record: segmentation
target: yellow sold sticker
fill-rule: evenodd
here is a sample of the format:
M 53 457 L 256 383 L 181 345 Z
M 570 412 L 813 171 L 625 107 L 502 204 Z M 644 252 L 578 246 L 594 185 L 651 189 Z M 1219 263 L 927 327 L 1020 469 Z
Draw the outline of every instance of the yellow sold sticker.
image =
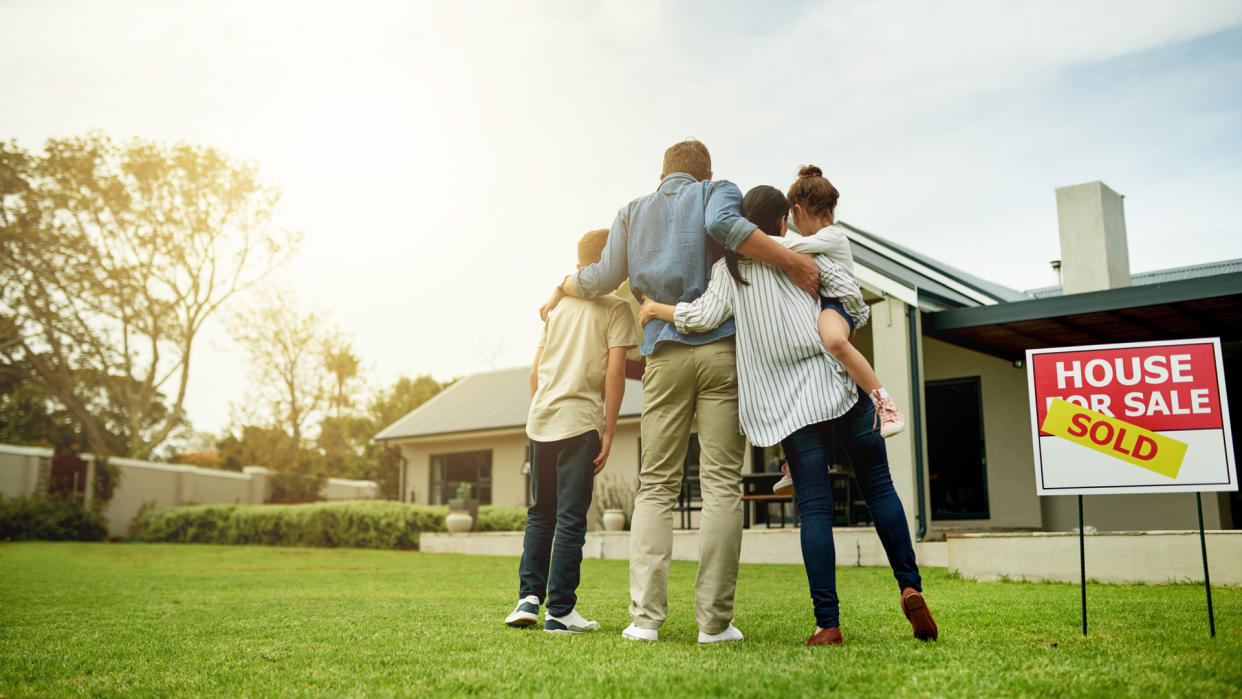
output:
M 1175 479 L 1179 473 L 1188 444 L 1058 398 L 1053 400 L 1047 411 L 1041 430 L 1162 475 Z

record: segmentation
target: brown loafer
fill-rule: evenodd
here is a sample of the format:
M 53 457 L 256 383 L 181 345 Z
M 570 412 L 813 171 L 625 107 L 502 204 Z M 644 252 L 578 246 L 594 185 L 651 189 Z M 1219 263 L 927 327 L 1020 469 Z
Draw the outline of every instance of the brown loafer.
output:
M 902 591 L 901 602 L 901 607 L 906 617 L 910 622 L 912 626 L 914 637 L 920 640 L 936 640 L 938 636 L 938 628 L 922 594 L 912 588 L 906 588 Z
M 803 643 L 807 646 L 830 645 L 841 645 L 844 641 L 839 627 L 831 627 L 824 629 L 819 629 Z

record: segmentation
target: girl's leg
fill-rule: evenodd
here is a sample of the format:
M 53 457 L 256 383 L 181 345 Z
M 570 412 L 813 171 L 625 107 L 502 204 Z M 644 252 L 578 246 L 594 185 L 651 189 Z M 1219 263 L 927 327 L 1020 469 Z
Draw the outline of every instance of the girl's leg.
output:
M 882 386 L 879 379 L 866 359 L 849 341 L 849 323 L 835 310 L 830 308 L 821 311 L 818 318 L 818 327 L 821 338 L 828 352 L 841 362 L 849 376 L 869 395 Z
M 782 445 L 789 464 L 790 471 L 798 484 L 796 497 L 801 519 L 801 545 L 817 626 L 821 628 L 839 627 L 839 612 L 835 584 L 835 551 L 832 533 L 833 519 L 832 492 L 827 472 L 829 458 L 828 441 L 830 433 L 825 422 L 801 428 L 783 440 Z

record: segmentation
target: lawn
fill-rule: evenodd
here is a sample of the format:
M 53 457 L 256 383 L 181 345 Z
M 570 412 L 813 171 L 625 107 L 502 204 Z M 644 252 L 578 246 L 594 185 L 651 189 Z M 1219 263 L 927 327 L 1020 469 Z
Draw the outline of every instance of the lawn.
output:
M 670 584 L 671 616 L 657 644 L 622 641 L 619 633 L 628 622 L 626 562 L 585 560 L 579 610 L 604 625 L 601 632 L 573 637 L 505 627 L 501 621 L 516 600 L 516 559 L 362 550 L 297 549 L 192 545 L 34 543 L 0 545 L 0 697 L 82 694 L 195 695 L 434 695 L 679 696 L 724 695 L 811 696 L 839 690 L 851 696 L 927 695 L 1090 695 L 1197 696 L 1242 695 L 1242 589 L 1216 588 L 1217 639 L 1208 638 L 1202 586 L 1089 586 L 1091 635 L 1081 637 L 1077 585 L 973 582 L 952 578 L 942 568 L 925 571 L 926 594 L 942 630 L 939 643 L 916 642 L 898 609 L 896 586 L 885 568 L 844 568 L 839 571 L 844 647 L 807 649 L 800 643 L 813 629 L 805 577 L 800 566 L 742 565 L 735 623 L 748 637 L 743 643 L 698 647 L 692 609 L 693 563 L 673 562 Z

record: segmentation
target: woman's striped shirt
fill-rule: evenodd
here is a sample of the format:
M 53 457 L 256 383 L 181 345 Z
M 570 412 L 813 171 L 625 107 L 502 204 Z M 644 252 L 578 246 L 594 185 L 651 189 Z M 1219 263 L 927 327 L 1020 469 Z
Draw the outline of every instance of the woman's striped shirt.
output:
M 740 285 L 729 275 L 723 259 L 714 264 L 708 288 L 697 300 L 677 304 L 673 319 L 679 332 L 704 332 L 717 326 L 732 316 L 736 316 L 736 343 L 739 390 L 739 420 L 743 432 L 754 445 L 772 446 L 801 427 L 841 416 L 857 401 L 857 388 L 840 363 L 827 352 L 817 330 L 819 301 L 794 284 L 785 272 L 756 261 L 742 260 L 738 267 L 749 285 Z M 838 298 L 858 328 L 867 322 L 870 312 L 853 277 L 824 254 L 813 256 L 820 269 L 821 295 Z

